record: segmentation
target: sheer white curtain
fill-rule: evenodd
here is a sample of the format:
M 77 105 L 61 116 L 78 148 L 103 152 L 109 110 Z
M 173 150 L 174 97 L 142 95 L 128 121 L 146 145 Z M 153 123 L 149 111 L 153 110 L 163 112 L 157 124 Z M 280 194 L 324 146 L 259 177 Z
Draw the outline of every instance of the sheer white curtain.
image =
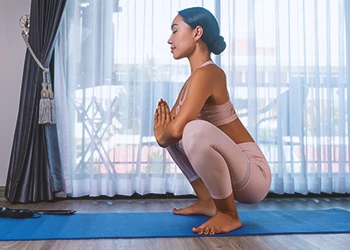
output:
M 229 83 L 232 88 L 232 99 L 242 119 L 264 152 L 271 166 L 273 177 L 271 191 L 278 193 L 291 193 L 350 192 L 350 186 L 348 120 L 349 109 L 348 104 L 349 70 L 349 22 L 347 21 L 349 12 L 348 1 L 310 0 L 271 0 L 251 1 L 221 1 L 221 11 L 220 15 L 222 31 L 230 37 L 228 49 L 221 59 L 222 65 L 229 74 Z
M 68 196 L 130 195 L 135 192 L 140 194 L 157 193 L 192 194 L 193 190 L 166 152 L 156 145 L 153 135 L 153 113 L 160 97 L 173 104 L 180 88 L 190 72 L 187 60 L 176 61 L 172 58 L 167 40 L 170 34 L 170 25 L 178 10 L 194 6 L 203 6 L 216 15 L 221 27 L 221 32 L 227 43 L 227 48 L 221 56 L 212 58 L 226 71 L 231 98 L 242 120 L 264 152 L 271 166 L 273 177 L 271 191 L 277 193 L 340 192 L 350 192 L 348 119 L 349 51 L 349 19 L 347 1 L 311 0 L 264 0 L 260 1 L 206 0 L 199 1 L 127 0 L 114 1 L 110 0 L 68 0 L 66 13 L 62 23 L 55 52 L 55 87 L 57 111 L 57 123 L 60 141 L 61 158 L 66 179 L 66 192 Z

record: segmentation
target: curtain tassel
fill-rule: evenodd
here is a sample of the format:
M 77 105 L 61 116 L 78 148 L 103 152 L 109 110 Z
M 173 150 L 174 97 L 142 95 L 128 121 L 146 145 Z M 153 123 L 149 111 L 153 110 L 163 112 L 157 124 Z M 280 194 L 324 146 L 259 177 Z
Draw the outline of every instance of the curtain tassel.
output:
M 54 93 L 52 89 L 52 85 L 50 84 L 49 71 L 44 69 L 43 74 L 43 80 L 41 94 L 41 98 L 39 104 L 39 124 L 45 124 L 49 123 L 54 124 L 56 123 L 56 114 L 54 97 Z
M 50 123 L 51 121 L 51 107 L 50 102 L 48 88 L 47 90 L 48 84 L 45 82 L 42 83 L 41 98 L 39 104 L 39 124 L 43 124 Z

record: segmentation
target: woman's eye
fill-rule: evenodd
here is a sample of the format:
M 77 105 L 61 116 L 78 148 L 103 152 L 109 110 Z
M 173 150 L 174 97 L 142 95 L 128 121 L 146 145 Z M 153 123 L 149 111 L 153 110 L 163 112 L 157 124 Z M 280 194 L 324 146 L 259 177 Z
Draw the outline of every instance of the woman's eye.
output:
M 174 33 L 172 34 L 174 34 L 178 31 L 176 30 L 172 32 Z

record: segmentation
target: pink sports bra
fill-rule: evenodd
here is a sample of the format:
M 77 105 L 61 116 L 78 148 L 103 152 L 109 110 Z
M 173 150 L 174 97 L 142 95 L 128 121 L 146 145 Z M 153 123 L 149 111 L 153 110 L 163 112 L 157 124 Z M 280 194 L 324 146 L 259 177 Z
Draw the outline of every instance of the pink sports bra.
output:
M 212 105 L 204 104 L 201 111 L 200 112 L 197 119 L 202 120 L 208 121 L 209 122 L 216 126 L 220 126 L 231 122 L 237 119 L 238 117 L 230 100 L 225 103 L 220 105 Z M 183 95 L 179 102 L 179 104 L 176 109 L 176 113 L 177 115 L 180 110 L 182 105 L 187 95 L 188 87 L 189 83 L 184 83 L 186 84 Z M 199 67 L 203 67 L 210 64 L 215 64 L 211 61 L 208 61 Z

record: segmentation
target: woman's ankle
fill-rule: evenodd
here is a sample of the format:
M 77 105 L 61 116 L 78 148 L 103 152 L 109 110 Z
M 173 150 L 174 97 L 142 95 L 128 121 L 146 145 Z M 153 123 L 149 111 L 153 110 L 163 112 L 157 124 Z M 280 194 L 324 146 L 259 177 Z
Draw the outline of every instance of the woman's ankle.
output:
M 217 209 L 217 211 L 222 213 L 231 215 L 237 217 L 238 217 L 238 213 L 234 200 L 233 194 L 232 192 L 229 196 L 223 199 L 213 199 L 215 205 Z

